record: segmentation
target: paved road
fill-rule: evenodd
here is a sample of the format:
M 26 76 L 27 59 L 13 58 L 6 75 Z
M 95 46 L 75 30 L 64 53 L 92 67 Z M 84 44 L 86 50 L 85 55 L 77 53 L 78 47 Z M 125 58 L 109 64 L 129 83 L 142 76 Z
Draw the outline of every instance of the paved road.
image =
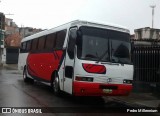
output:
M 0 107 L 45 107 L 45 108 L 49 107 L 53 107 L 55 108 L 59 107 L 58 109 L 61 113 L 56 112 L 54 115 L 64 115 L 64 116 L 68 115 L 68 116 L 72 115 L 81 116 L 82 114 L 80 113 L 74 113 L 73 114 L 72 109 L 73 107 L 73 111 L 79 109 L 87 109 L 87 107 L 90 111 L 90 107 L 97 106 L 103 109 L 101 115 L 108 115 L 104 112 L 110 108 L 114 108 L 112 109 L 113 111 L 115 107 L 115 110 L 120 109 L 123 107 L 131 108 L 132 106 L 129 105 L 121 102 L 115 101 L 110 100 L 110 99 L 105 97 L 99 98 L 84 97 L 84 98 L 73 97 L 66 94 L 64 94 L 60 97 L 55 96 L 50 87 L 39 82 L 31 83 L 24 83 L 22 77 L 23 76 L 19 74 L 17 70 L 14 70 L 0 69 Z M 100 112 L 96 113 L 85 113 L 83 112 L 83 116 L 94 115 L 99 115 Z M 63 113 L 63 111 L 65 112 L 69 111 L 70 112 L 71 111 L 72 113 Z M 131 114 L 127 113 L 124 115 L 134 115 L 136 114 Z M 53 109 L 49 109 L 50 112 Z M 53 115 L 54 114 L 47 114 L 49 115 Z M 115 114 L 110 114 L 111 116 Z M 21 114 L 19 115 L 21 116 L 23 115 Z M 28 115 L 26 114 L 22 114 L 24 115 Z M 139 115 L 141 114 L 137 114 L 135 115 Z M 16 115 L 18 114 L 13 114 Z

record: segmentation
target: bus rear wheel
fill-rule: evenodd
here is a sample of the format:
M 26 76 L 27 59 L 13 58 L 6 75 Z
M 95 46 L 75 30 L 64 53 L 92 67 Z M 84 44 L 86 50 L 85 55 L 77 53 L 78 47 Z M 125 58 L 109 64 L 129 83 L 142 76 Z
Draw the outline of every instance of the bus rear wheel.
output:
M 29 82 L 29 78 L 27 76 L 27 71 L 25 67 L 23 73 L 23 78 L 24 82 Z
M 25 83 L 29 82 L 34 83 L 34 80 L 28 77 L 27 74 L 27 70 L 28 69 L 24 68 L 23 75 L 23 79 Z

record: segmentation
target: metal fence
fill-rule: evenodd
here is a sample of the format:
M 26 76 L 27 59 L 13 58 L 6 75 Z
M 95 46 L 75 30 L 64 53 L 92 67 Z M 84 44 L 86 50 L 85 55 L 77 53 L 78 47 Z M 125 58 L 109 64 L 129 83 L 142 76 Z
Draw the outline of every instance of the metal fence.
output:
M 160 91 L 160 40 L 156 40 L 148 39 L 146 40 L 132 40 L 133 46 L 134 44 L 132 55 L 132 59 L 134 67 L 134 71 L 133 86 L 133 91 L 136 92 L 150 92 L 155 93 L 159 95 Z
M 155 45 L 147 46 L 136 46 L 135 44 L 133 53 L 132 57 L 133 56 L 134 72 L 134 81 L 151 82 L 160 82 L 160 46 Z

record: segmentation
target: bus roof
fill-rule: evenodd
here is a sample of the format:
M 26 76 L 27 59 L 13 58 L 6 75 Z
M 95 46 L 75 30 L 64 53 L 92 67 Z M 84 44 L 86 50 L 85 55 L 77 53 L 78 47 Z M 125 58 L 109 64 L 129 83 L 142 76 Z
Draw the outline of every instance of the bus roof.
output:
M 115 24 L 100 22 L 91 21 L 79 20 L 76 20 L 72 21 L 68 23 L 55 27 L 51 29 L 42 31 L 40 32 L 27 37 L 23 38 L 21 42 L 27 41 L 29 40 L 43 36 L 47 34 L 53 33 L 57 31 L 63 30 L 64 29 L 68 29 L 70 27 L 79 25 L 80 27 L 80 25 L 89 26 L 97 27 L 102 28 L 113 30 L 116 30 L 117 31 L 129 33 L 129 30 L 125 27 Z

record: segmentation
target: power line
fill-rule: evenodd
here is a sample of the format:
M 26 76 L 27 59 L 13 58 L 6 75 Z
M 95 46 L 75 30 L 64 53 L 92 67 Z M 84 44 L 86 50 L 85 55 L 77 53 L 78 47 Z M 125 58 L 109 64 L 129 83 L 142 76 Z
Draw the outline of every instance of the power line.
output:
M 13 14 L 7 13 L 9 14 L 4 14 L 7 15 L 15 15 Z

